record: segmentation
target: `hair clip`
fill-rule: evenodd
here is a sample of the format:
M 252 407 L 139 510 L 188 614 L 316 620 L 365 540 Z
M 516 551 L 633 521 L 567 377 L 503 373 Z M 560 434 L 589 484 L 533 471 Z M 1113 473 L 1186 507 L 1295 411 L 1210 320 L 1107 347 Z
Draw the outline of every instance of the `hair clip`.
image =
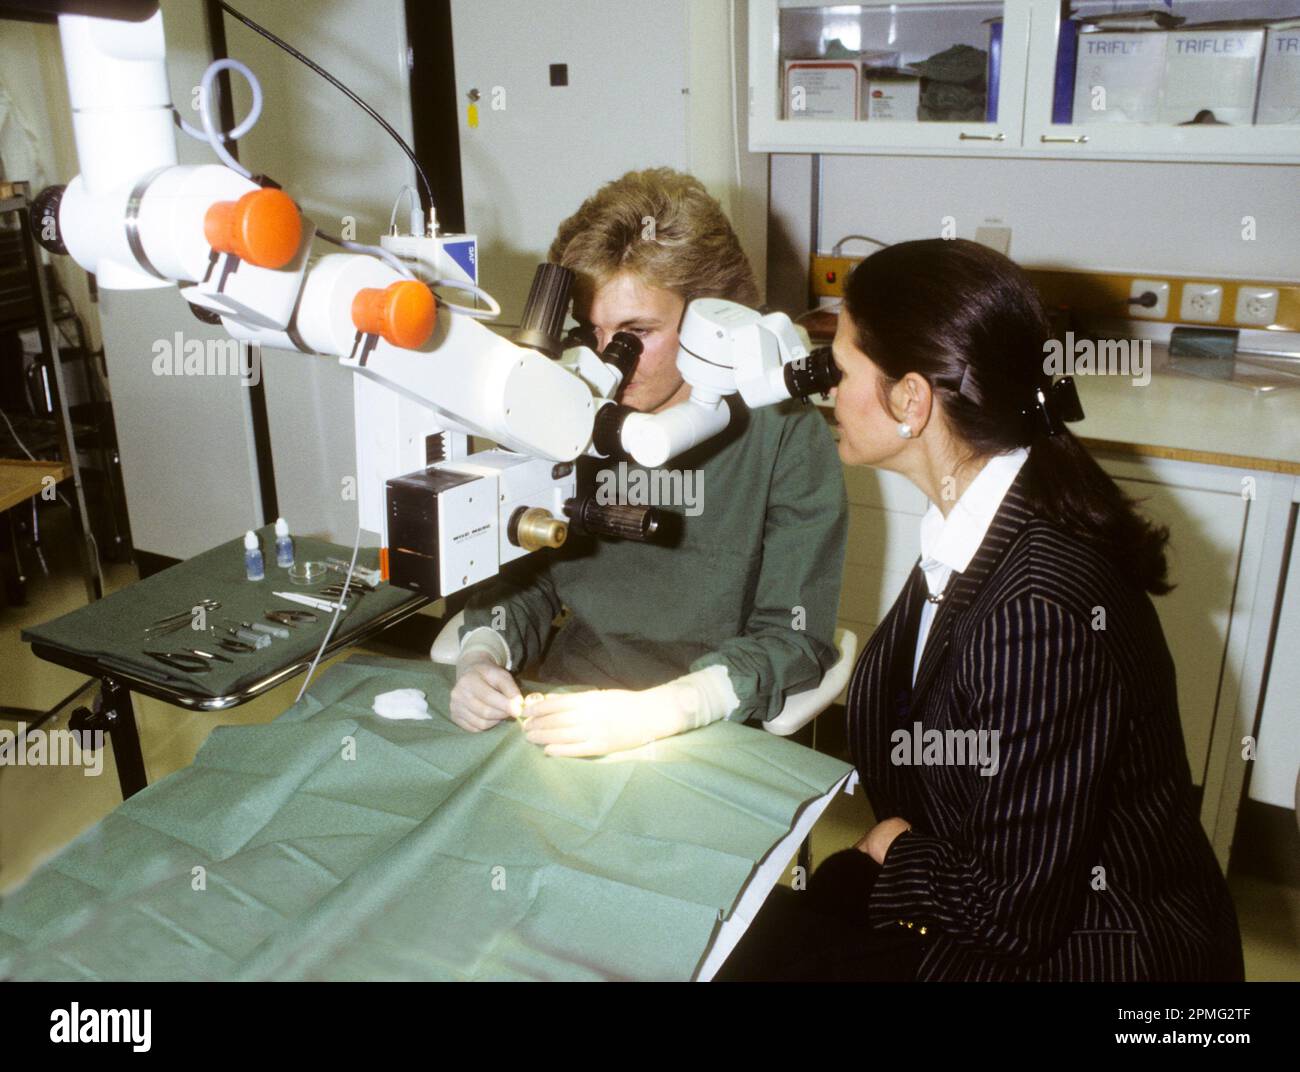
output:
M 1048 437 L 1059 433 L 1065 423 L 1075 422 L 1085 419 L 1073 377 L 1065 376 L 1050 384 L 1036 386 L 1030 404 L 1022 412 L 1028 419 L 1036 419 Z

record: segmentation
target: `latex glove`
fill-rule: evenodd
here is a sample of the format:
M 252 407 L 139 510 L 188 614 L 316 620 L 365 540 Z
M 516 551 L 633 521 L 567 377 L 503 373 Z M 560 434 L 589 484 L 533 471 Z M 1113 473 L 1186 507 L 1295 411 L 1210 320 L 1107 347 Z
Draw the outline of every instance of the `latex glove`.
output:
M 479 732 L 491 728 L 514 713 L 512 705 L 522 697 L 517 683 L 490 645 L 468 643 L 475 636 L 471 632 L 457 662 L 457 680 L 450 694 L 449 718 L 459 727 L 470 732 Z
M 543 746 L 547 756 L 598 756 L 638 746 L 716 721 L 739 705 L 725 667 L 714 666 L 653 688 L 637 691 L 618 689 L 546 694 L 541 700 L 527 706 L 523 726 L 527 741 Z

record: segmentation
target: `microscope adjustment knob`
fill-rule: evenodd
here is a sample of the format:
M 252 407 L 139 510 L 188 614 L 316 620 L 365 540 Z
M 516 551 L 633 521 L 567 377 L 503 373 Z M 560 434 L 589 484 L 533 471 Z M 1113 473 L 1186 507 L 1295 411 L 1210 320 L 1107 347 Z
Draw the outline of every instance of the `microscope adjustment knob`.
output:
M 66 186 L 62 185 L 47 186 L 33 198 L 30 207 L 30 223 L 36 241 L 49 252 L 65 256 L 68 251 L 63 241 L 59 223 L 59 209 Z
M 211 247 L 219 252 L 231 254 L 255 266 L 276 269 L 288 264 L 295 256 L 301 243 L 301 217 L 297 206 L 287 194 L 277 188 L 262 188 L 245 194 L 236 201 L 215 202 L 206 212 L 204 222 L 204 235 Z
M 433 332 L 437 313 L 436 301 L 429 287 L 421 281 L 407 279 L 395 282 L 384 288 L 361 288 L 354 296 L 351 311 L 353 324 L 361 333 L 379 335 L 391 344 L 404 349 L 417 349 L 427 341 Z

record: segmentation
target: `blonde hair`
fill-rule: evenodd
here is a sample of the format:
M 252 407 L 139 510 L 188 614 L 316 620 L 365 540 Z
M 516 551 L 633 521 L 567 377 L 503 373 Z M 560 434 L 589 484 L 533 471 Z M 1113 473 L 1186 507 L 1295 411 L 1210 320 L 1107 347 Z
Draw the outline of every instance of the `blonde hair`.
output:
M 722 208 L 697 178 L 666 167 L 630 172 L 602 186 L 561 224 L 549 252 L 549 259 L 573 270 L 578 276 L 577 292 L 584 297 L 622 271 L 634 273 L 643 283 L 676 292 L 687 303 L 697 297 L 718 297 L 757 307 L 759 297 L 753 271 Z

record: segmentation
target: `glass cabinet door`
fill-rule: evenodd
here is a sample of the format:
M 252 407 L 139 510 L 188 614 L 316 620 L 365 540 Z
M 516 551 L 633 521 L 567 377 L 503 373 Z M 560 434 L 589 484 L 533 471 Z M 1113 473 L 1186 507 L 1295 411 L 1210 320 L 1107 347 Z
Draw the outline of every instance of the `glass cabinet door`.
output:
M 917 148 L 996 152 L 1019 146 L 1029 22 L 1027 0 L 901 0 L 844 5 L 800 0 L 750 0 L 751 149 L 758 151 L 904 151 Z
M 1053 154 L 1247 161 L 1300 160 L 1300 0 L 1039 0 L 1034 9 L 1026 104 L 1025 149 Z

